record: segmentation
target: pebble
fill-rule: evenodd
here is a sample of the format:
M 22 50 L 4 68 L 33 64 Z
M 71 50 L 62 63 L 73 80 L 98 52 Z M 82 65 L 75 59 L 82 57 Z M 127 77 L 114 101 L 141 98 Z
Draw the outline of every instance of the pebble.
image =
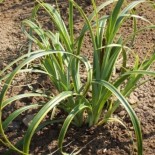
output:
M 144 112 L 144 117 L 148 117 L 150 115 L 149 111 L 145 111 L 147 112 Z
M 122 111 L 119 113 L 117 114 L 121 117 L 125 116 L 126 112 L 127 111 L 122 110 L 124 111 Z
M 152 113 L 153 118 L 155 119 L 155 113 Z
M 141 113 L 141 109 L 137 107 L 138 108 L 133 109 L 136 111 L 134 112 Z
M 141 93 L 139 93 L 138 98 L 144 98 L 145 96 L 145 94 Z
M 16 101 L 15 104 L 15 108 L 18 109 L 22 107 L 24 107 L 25 104 L 24 103 L 20 101 Z
M 136 97 L 133 93 L 130 95 L 129 102 L 130 104 L 134 104 L 138 102 L 138 100 L 137 95 Z
M 155 105 L 151 103 L 150 104 L 149 102 L 148 107 L 153 108 L 155 107 Z
M 153 149 L 155 149 L 155 145 L 152 143 L 151 142 L 150 147 Z
M 144 111 L 147 111 L 148 109 L 148 107 L 144 105 L 143 108 Z
M 34 116 L 35 115 L 27 115 L 23 120 L 24 125 L 28 127 L 30 124 Z

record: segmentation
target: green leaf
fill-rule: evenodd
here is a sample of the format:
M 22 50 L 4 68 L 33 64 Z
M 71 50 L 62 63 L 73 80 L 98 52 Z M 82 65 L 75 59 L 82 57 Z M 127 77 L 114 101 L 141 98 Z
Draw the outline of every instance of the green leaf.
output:
M 140 70 L 135 70 L 133 71 L 129 71 L 121 75 L 122 76 L 130 75 L 133 74 L 137 74 L 135 75 L 139 74 L 146 75 L 155 76 L 155 72 L 154 71 Z
M 63 152 L 62 147 L 63 142 L 64 138 L 69 126 L 71 123 L 71 122 L 76 115 L 81 111 L 87 108 L 90 110 L 91 110 L 91 106 L 90 108 L 89 106 L 82 104 L 75 106 L 69 114 L 65 120 L 61 129 L 58 140 L 58 145 L 62 153 L 63 154 L 67 154 Z M 79 150 L 79 151 L 75 153 L 73 154 L 77 154 L 81 151 Z
M 111 91 L 117 98 L 124 107 L 125 109 L 128 113 L 131 119 L 134 129 L 136 135 L 137 141 L 138 154 L 141 155 L 142 155 L 143 150 L 142 141 L 142 136 L 140 124 L 138 119 L 134 111 L 123 95 L 112 85 L 108 82 L 103 80 L 93 80 L 93 83 L 104 86 L 105 87 Z
M 8 118 L 4 121 L 2 125 L 3 125 L 3 129 L 6 130 L 6 129 L 11 122 L 18 116 L 23 112 L 29 109 L 38 107 L 40 105 L 36 104 L 33 104 L 35 105 L 31 105 L 23 107 L 15 111 L 8 116 L 10 117 L 6 117 Z
M 34 96 L 41 97 L 46 97 L 48 96 L 44 94 L 34 93 L 24 93 L 26 94 L 22 94 L 14 96 L 9 98 L 4 101 L 3 101 L 2 105 L 2 109 L 8 105 L 9 104 L 13 102 L 14 101 L 25 98 L 30 97 L 36 97 Z
M 52 99 L 42 107 L 40 111 L 35 115 L 26 133 L 24 139 L 23 150 L 25 153 L 29 153 L 29 148 L 32 137 L 34 134 L 36 129 L 43 119 L 47 114 L 49 112 L 63 100 L 73 95 L 73 92 L 69 91 L 65 91 L 67 92 L 63 92 L 58 95 Z

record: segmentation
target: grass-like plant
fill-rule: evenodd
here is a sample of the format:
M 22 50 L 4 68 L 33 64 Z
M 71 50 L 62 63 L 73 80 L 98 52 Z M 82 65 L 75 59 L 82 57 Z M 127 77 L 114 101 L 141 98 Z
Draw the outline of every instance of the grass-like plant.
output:
M 58 145 L 62 154 L 65 154 L 62 149 L 64 138 L 69 126 L 71 123 L 78 127 L 82 126 L 84 124 L 88 124 L 89 127 L 95 125 L 101 125 L 109 121 L 120 121 L 112 116 L 121 103 L 130 116 L 134 129 L 137 141 L 138 154 L 142 155 L 143 150 L 142 143 L 142 135 L 139 121 L 133 109 L 126 99 L 135 88 L 142 84 L 140 80 L 145 74 L 153 76 L 155 75 L 153 71 L 148 70 L 151 65 L 155 60 L 155 55 L 153 52 L 152 56 L 142 61 L 139 60 L 138 54 L 129 47 L 127 45 L 128 42 L 133 40 L 137 34 L 146 29 L 155 28 L 148 20 L 138 15 L 134 14 L 133 8 L 134 8 L 141 3 L 148 2 L 153 6 L 153 2 L 143 0 L 133 1 L 129 4 L 128 4 L 122 0 L 109 0 L 97 7 L 95 1 L 92 0 L 92 4 L 94 11 L 87 17 L 83 9 L 73 0 L 68 0 L 69 6 L 69 13 L 68 28 L 65 24 L 57 8 L 47 3 L 37 0 L 38 4 L 33 10 L 31 20 L 23 20 L 23 30 L 24 32 L 30 40 L 30 45 L 29 52 L 8 65 L 5 69 L 0 72 L 1 77 L 0 82 L 4 83 L 0 95 L 0 126 L 1 142 L 21 154 L 29 154 L 29 149 L 32 137 L 36 132 L 48 124 L 51 124 L 58 121 L 58 118 L 42 123 L 45 116 L 51 111 L 54 116 L 54 109 L 57 108 L 64 111 L 65 116 L 58 140 Z M 6 94 L 16 74 L 31 72 L 47 75 L 58 92 L 56 96 L 39 93 L 32 93 L 22 94 L 6 99 Z M 18 144 L 15 146 L 11 143 L 4 132 L 15 118 L 23 112 L 31 108 L 35 108 L 38 107 L 38 111 L 28 128 L 24 138 L 20 142 L 23 147 L 22 151 L 18 148 Z M 48 103 L 42 104 L 28 105 L 19 109 L 14 112 L 3 121 L 2 122 L 3 109 L 14 101 L 27 97 L 32 97 L 34 96 L 42 96 L 49 99 Z M 42 28 L 36 19 L 39 8 L 43 8 L 49 15 L 56 28 L 56 30 L 52 32 Z M 92 44 L 93 50 L 91 54 L 93 55 L 93 64 L 91 64 L 86 57 L 81 54 L 82 45 L 84 41 L 86 33 L 89 33 Z M 120 35 L 118 38 L 118 33 L 124 21 L 132 17 L 133 19 L 133 33 L 131 34 L 124 40 Z M 77 38 L 75 39 L 73 13 L 76 8 L 85 22 Z M 102 15 L 101 10 L 114 2 L 115 6 L 110 15 Z M 121 69 L 118 77 L 112 80 L 112 76 L 115 71 L 116 64 L 121 58 Z M 138 30 L 136 24 L 137 19 L 146 21 L 149 25 Z M 132 67 L 127 67 L 129 53 L 133 53 L 135 61 Z M 16 69 L 10 73 L 5 75 L 5 71 L 18 62 L 20 62 Z M 41 49 L 37 51 L 31 51 L 31 43 L 34 42 Z M 79 70 L 82 63 L 85 67 L 85 73 Z M 87 79 L 81 81 L 81 74 L 87 75 Z M 37 69 L 32 67 L 36 59 L 37 61 Z M 86 96 L 91 92 L 91 97 Z M 26 31 L 28 27 L 30 31 Z M 116 99 L 112 99 L 114 95 Z

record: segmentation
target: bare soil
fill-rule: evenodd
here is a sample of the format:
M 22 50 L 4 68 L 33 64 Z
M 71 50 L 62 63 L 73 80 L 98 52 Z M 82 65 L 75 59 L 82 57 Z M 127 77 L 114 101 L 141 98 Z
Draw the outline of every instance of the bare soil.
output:
M 128 128 L 128 131 L 118 123 L 113 123 L 107 124 L 103 126 L 89 128 L 85 126 L 81 127 L 80 129 L 73 126 L 71 126 L 67 134 L 64 144 L 64 150 L 70 152 L 74 150 L 83 149 L 79 154 L 84 155 L 86 154 L 91 155 L 125 155 L 136 154 L 136 150 L 132 143 L 131 139 L 128 132 L 130 131 L 133 135 L 133 129 L 129 118 L 126 112 L 122 109 L 114 115 L 121 118 Z M 26 18 L 29 18 L 33 7 L 34 6 L 34 2 L 30 0 L 7 0 L 2 4 L 0 4 L 0 69 L 4 68 L 8 64 L 16 58 L 26 52 L 27 46 L 27 41 L 21 30 L 21 21 Z M 143 137 L 144 155 L 155 155 L 155 84 L 155 80 L 151 78 L 146 84 L 135 90 L 135 92 L 131 94 L 129 100 L 133 106 L 135 111 L 140 119 L 142 127 Z M 44 129 L 36 134 L 33 139 L 31 147 L 31 154 L 44 155 L 49 154 L 53 154 L 55 155 L 60 154 L 57 149 L 57 141 L 58 135 L 61 127 L 61 124 L 48 126 Z M 147 51 L 149 55 L 155 46 L 155 31 L 151 30 L 145 31 L 136 38 L 135 43 L 133 48 L 137 51 L 138 55 L 143 59 Z M 25 116 L 24 114 L 14 121 L 12 125 L 6 133 L 12 142 L 15 142 L 23 136 L 27 128 L 22 121 Z M 136 10 L 140 16 L 142 15 L 151 21 L 155 23 L 155 12 L 150 6 L 146 5 L 140 5 Z M 18 101 L 13 104 L 14 108 L 18 109 L 19 107 L 23 106 L 29 102 L 36 102 L 35 99 L 26 100 Z M 86 55 L 90 55 L 91 50 L 90 41 L 88 37 L 83 48 L 83 53 Z M 124 24 L 124 25 L 121 31 L 125 37 L 131 30 L 130 28 L 131 22 Z M 87 2 L 82 0 L 78 3 L 82 5 L 87 13 L 90 13 L 91 7 Z M 67 8 L 67 2 L 62 1 L 59 0 L 60 4 L 60 9 L 63 13 Z M 77 22 L 76 23 L 77 32 L 81 27 L 83 23 L 78 19 L 78 15 L 75 18 Z M 49 90 L 51 87 L 46 78 L 41 78 L 39 82 L 43 85 L 49 85 Z M 11 96 L 20 92 L 22 90 L 17 87 L 11 90 Z M 0 154 L 4 154 L 7 152 L 7 148 L 0 144 Z M 4 111 L 6 116 L 12 112 L 13 108 L 10 107 Z M 145 25 L 145 22 L 138 22 L 139 27 Z M 29 90 L 26 86 L 23 91 L 27 91 Z M 109 13 L 110 9 L 108 8 L 105 12 Z M 12 152 L 11 155 L 15 155 L 18 153 Z M 102 0 L 101 0 L 96 1 L 101 4 Z M 35 75 L 33 75 L 32 79 L 36 79 Z M 47 22 L 46 24 L 48 27 L 50 23 Z M 152 70 L 154 70 L 155 66 L 152 66 Z M 67 20 L 67 16 L 63 18 Z M 39 87 L 39 84 L 34 86 Z M 23 80 L 17 79 L 21 82 Z M 55 2 L 49 1 L 51 3 Z M 132 58 L 131 61 L 132 64 Z

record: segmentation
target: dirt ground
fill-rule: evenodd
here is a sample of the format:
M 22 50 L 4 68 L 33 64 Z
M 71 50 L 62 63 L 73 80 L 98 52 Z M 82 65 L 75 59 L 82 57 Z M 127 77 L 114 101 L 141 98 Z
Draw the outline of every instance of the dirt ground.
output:
M 64 145 L 64 150 L 71 152 L 75 149 L 83 149 L 79 154 L 84 155 L 99 155 L 103 154 L 108 155 L 126 155 L 135 154 L 136 151 L 131 141 L 128 131 L 119 124 L 115 123 L 111 123 L 97 128 L 91 128 L 83 127 L 79 129 L 71 127 L 66 137 Z M 5 0 L 4 4 L 0 4 L 0 69 L 4 68 L 7 64 L 24 53 L 27 48 L 26 45 L 27 41 L 24 35 L 21 30 L 21 21 L 26 18 L 29 18 L 32 9 L 34 5 L 34 2 L 30 0 Z M 134 107 L 134 109 L 138 116 L 141 122 L 142 127 L 143 137 L 144 155 L 155 155 L 155 87 L 155 80 L 152 79 L 138 89 L 136 89 L 134 93 L 132 93 L 129 100 Z M 56 155 L 59 154 L 57 147 L 57 140 L 61 125 L 52 125 L 47 127 L 43 130 L 39 132 L 34 136 L 33 141 L 31 147 L 31 153 L 35 155 L 41 155 L 52 154 Z M 147 30 L 137 37 L 135 41 L 134 48 L 140 56 L 142 60 L 145 54 L 151 52 L 155 46 L 155 30 Z M 9 127 L 11 128 L 6 133 L 12 142 L 15 142 L 23 136 L 26 128 L 20 119 L 23 119 L 24 116 L 20 116 L 13 124 L 13 128 Z M 140 5 L 137 9 L 139 15 L 142 15 L 151 21 L 155 23 L 155 12 L 152 8 L 145 4 L 146 5 Z M 129 131 L 134 132 L 127 114 L 123 109 L 115 114 L 122 119 L 127 126 Z M 83 49 L 84 54 L 89 55 L 91 48 L 89 43 L 90 41 L 88 37 Z M 81 1 L 80 3 L 85 9 L 85 11 L 89 13 L 92 7 L 85 1 Z M 122 32 L 124 36 L 128 34 L 130 30 L 129 22 L 124 25 Z M 63 0 L 59 0 L 60 8 L 62 12 L 66 10 L 66 4 Z M 0 144 L 0 154 L 4 154 L 8 149 Z M 28 100 L 23 100 L 25 101 L 15 103 L 16 108 L 24 105 Z M 76 25 L 77 31 L 82 25 L 82 21 L 76 19 L 77 21 Z M 139 22 L 139 27 L 146 24 L 143 22 Z M 150 69 L 155 70 L 155 65 Z M 98 3 L 102 2 L 102 0 L 97 0 Z M 11 154 L 17 155 L 17 153 L 13 152 Z M 12 91 L 20 91 L 15 89 Z M 53 0 L 49 2 L 54 3 Z M 108 13 L 109 9 L 106 10 Z

